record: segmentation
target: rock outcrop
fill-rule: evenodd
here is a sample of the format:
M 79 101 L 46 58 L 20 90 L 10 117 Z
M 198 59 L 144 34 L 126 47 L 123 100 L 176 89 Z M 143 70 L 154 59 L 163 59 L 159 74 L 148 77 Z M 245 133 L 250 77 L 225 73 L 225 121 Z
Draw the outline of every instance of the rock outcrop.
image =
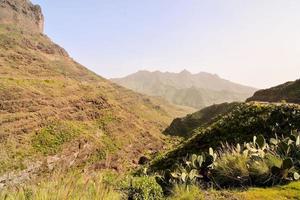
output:
M 44 17 L 42 13 L 41 7 L 38 5 L 34 5 L 28 0 L 0 0 L 0 24 L 14 24 L 24 29 L 35 32 L 39 32 L 42 33 L 44 28 Z

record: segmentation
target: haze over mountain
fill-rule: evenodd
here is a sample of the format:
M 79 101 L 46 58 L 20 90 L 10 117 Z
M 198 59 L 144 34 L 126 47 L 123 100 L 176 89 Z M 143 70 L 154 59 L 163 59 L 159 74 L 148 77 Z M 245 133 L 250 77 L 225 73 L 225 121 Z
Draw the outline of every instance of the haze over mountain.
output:
M 254 93 L 257 89 L 250 87 L 241 85 L 221 78 L 217 75 L 203 72 L 197 74 L 193 74 L 186 70 L 184 70 L 179 73 L 162 72 L 158 71 L 153 72 L 145 71 L 139 71 L 123 78 L 110 79 L 120 85 L 141 93 L 153 96 L 159 96 L 175 104 L 188 106 L 196 108 L 202 108 L 213 104 L 226 102 L 239 101 L 244 101 Z

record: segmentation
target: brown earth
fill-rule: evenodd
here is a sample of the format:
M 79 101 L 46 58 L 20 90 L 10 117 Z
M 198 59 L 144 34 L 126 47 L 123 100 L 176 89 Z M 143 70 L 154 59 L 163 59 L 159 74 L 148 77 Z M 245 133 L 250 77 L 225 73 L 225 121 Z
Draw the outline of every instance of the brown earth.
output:
M 6 174 L 12 171 L 26 170 L 35 162 L 46 162 L 48 158 L 57 157 L 64 163 L 72 163 L 65 166 L 75 166 L 90 169 L 112 168 L 118 171 L 123 171 L 129 167 L 135 166 L 142 155 L 154 153 L 163 149 L 166 137 L 161 133 L 174 117 L 183 115 L 192 110 L 181 107 L 177 107 L 160 100 L 138 94 L 117 85 L 93 73 L 70 58 L 65 50 L 55 44 L 43 34 L 28 31 L 17 26 L 1 24 L 0 29 L 0 154 L 1 158 L 0 165 L 0 174 Z M 80 149 L 84 145 L 89 147 L 85 150 Z M 75 160 L 70 159 L 77 153 Z

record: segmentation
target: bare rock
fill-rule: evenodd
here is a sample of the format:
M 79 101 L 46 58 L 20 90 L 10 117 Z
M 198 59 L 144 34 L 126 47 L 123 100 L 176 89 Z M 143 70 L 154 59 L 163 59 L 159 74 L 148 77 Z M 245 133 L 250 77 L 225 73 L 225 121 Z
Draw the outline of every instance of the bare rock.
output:
M 14 24 L 29 31 L 42 33 L 44 28 L 44 17 L 42 13 L 41 7 L 38 5 L 34 5 L 28 0 L 0 0 L 0 24 Z

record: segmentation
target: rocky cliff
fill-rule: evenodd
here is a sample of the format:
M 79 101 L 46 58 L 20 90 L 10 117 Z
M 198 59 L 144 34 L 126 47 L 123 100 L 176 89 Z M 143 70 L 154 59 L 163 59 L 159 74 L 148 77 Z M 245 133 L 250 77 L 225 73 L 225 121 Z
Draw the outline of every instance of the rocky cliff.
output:
M 28 0 L 0 0 L 0 24 L 13 24 L 27 30 L 37 32 L 41 32 L 42 34 L 44 27 L 44 17 L 42 13 L 41 8 L 39 5 L 34 5 Z

